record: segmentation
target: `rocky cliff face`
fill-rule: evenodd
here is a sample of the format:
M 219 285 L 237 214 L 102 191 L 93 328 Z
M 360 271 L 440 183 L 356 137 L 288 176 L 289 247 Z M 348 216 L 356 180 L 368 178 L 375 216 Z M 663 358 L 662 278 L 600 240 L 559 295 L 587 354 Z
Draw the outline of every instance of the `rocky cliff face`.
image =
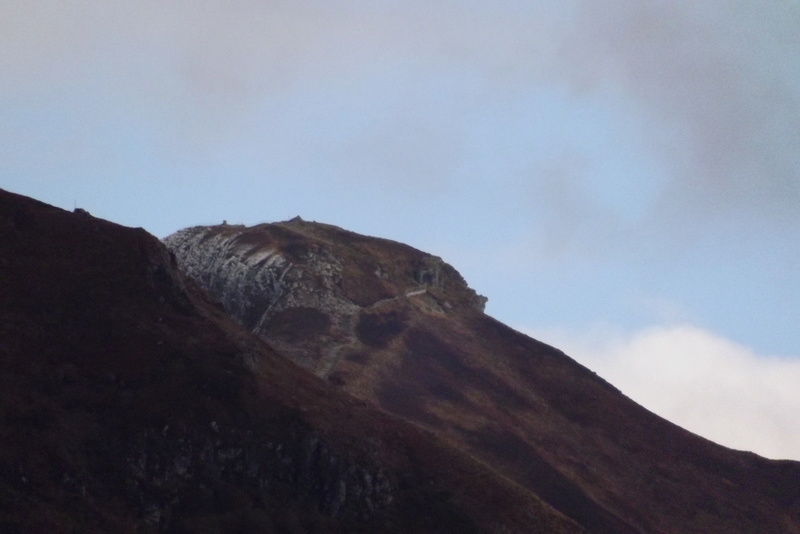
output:
M 332 226 L 296 220 L 250 228 L 225 225 L 184 229 L 166 238 L 164 242 L 176 256 L 185 272 L 200 282 L 239 323 L 321 377 L 327 377 L 335 366 L 343 348 L 358 344 L 357 324 L 369 313 L 405 299 L 413 299 L 434 312 L 444 314 L 466 308 L 483 311 L 486 300 L 469 287 L 457 271 L 440 258 L 388 240 L 368 239 Z

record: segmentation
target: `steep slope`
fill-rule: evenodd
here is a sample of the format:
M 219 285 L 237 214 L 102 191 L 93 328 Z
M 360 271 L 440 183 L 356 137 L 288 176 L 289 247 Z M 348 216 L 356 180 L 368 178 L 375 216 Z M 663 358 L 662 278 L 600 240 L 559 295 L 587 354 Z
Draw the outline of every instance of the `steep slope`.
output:
M 692 434 L 652 414 L 558 350 L 516 332 L 482 313 L 484 300 L 473 292 L 454 269 L 435 257 L 396 242 L 361 236 L 335 227 L 296 219 L 272 225 L 195 227 L 180 231 L 164 240 L 182 267 L 214 295 L 237 321 L 311 371 L 348 392 L 431 431 L 527 489 L 592 532 L 758 533 L 800 532 L 800 463 L 767 460 L 753 454 L 726 449 Z
M 173 258 L 157 240 L 140 229 L 124 228 L 79 212 L 71 213 L 0 190 L 0 533 L 203 532 L 581 532 L 581 528 L 519 486 L 442 441 L 431 433 L 380 411 L 298 367 L 241 328 L 178 271 Z
M 199 227 L 181 231 L 164 240 L 177 256 L 183 269 L 222 302 L 226 310 L 248 329 L 272 342 L 273 346 L 321 376 L 327 376 L 339 358 L 339 352 L 354 340 L 354 330 L 362 310 L 386 309 L 412 296 L 439 310 L 459 308 L 483 309 L 485 299 L 470 289 L 458 273 L 440 259 L 395 242 L 364 237 L 331 226 L 309 223 L 296 219 L 286 224 L 262 225 L 250 230 L 240 226 Z M 346 255 L 341 255 L 336 247 L 347 247 Z

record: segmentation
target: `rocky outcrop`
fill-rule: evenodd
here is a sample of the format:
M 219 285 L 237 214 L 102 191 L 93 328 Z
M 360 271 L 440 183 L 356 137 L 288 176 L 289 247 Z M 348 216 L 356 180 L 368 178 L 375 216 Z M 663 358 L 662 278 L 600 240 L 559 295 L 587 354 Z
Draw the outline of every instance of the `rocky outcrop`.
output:
M 251 227 L 225 225 L 188 228 L 171 235 L 164 240 L 184 271 L 211 293 L 238 322 L 320 376 L 328 376 L 334 368 L 342 347 L 354 347 L 358 341 L 355 329 L 362 315 L 394 300 L 416 298 L 438 313 L 449 313 L 463 308 L 483 311 L 486 300 L 469 287 L 458 272 L 440 258 L 392 241 L 360 236 L 329 225 L 307 222 L 297 217 L 288 222 Z
M 367 521 L 392 502 L 394 488 L 384 472 L 374 465 L 370 468 L 332 447 L 311 429 L 296 423 L 294 436 L 290 439 L 276 442 L 260 439 L 252 431 L 234 427 L 223 427 L 212 421 L 206 431 L 198 433 L 196 429 L 148 428 L 132 440 L 112 445 L 125 460 L 126 468 L 119 486 L 125 488 L 129 500 L 138 503 L 138 512 L 144 524 L 160 531 L 170 531 L 175 527 L 174 518 L 180 510 L 220 506 L 215 501 L 226 484 L 254 500 L 268 500 L 277 489 L 284 488 L 301 499 L 313 502 L 322 514 L 335 518 L 345 515 Z
M 165 242 L 178 259 L 183 270 L 222 302 L 226 310 L 248 329 L 252 330 L 270 313 L 289 286 L 289 280 L 284 280 L 293 265 L 276 249 L 263 249 L 254 244 L 241 243 L 236 234 L 229 231 L 231 227 L 224 225 L 221 233 L 211 233 L 198 227 L 181 231 L 167 238 Z

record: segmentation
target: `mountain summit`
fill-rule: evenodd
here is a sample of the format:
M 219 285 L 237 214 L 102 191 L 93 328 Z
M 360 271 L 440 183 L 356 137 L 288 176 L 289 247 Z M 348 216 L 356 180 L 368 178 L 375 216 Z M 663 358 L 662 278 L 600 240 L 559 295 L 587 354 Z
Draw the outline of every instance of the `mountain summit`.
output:
M 249 227 L 224 225 L 188 228 L 164 239 L 183 270 L 210 292 L 236 321 L 293 361 L 346 392 L 429 431 L 493 469 L 499 476 L 512 481 L 591 532 L 791 532 L 800 530 L 800 464 L 767 460 L 749 453 L 730 450 L 688 432 L 640 407 L 611 385 L 558 350 L 511 329 L 483 313 L 485 298 L 474 293 L 455 269 L 437 257 L 393 241 L 363 236 L 333 226 L 294 219 L 290 221 Z
M 393 241 L 366 237 L 328 225 L 308 222 L 295 218 L 287 222 L 259 225 L 252 228 L 226 225 L 188 228 L 167 237 L 164 242 L 176 256 L 183 270 L 211 293 L 239 323 L 319 376 L 328 377 L 346 353 L 365 342 L 359 337 L 391 337 L 389 315 L 398 319 L 396 312 L 412 304 L 427 312 L 443 315 L 463 309 L 482 311 L 486 300 L 469 287 L 457 271 L 437 257 Z M 366 340 L 367 345 L 380 344 L 380 339 Z M 369 323 L 382 320 L 382 325 Z

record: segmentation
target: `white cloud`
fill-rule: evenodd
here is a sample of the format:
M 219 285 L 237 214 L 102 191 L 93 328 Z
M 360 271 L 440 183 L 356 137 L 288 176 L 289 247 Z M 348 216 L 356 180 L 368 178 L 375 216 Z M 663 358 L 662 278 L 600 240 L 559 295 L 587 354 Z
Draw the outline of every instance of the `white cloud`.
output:
M 640 332 L 628 333 L 599 326 L 585 332 L 545 330 L 529 330 L 530 334 L 565 351 L 570 356 L 596 372 L 644 407 L 689 430 L 731 448 L 749 450 L 770 458 L 800 460 L 800 365 L 800 359 L 757 354 L 749 348 L 705 330 L 688 325 L 649 328 Z

